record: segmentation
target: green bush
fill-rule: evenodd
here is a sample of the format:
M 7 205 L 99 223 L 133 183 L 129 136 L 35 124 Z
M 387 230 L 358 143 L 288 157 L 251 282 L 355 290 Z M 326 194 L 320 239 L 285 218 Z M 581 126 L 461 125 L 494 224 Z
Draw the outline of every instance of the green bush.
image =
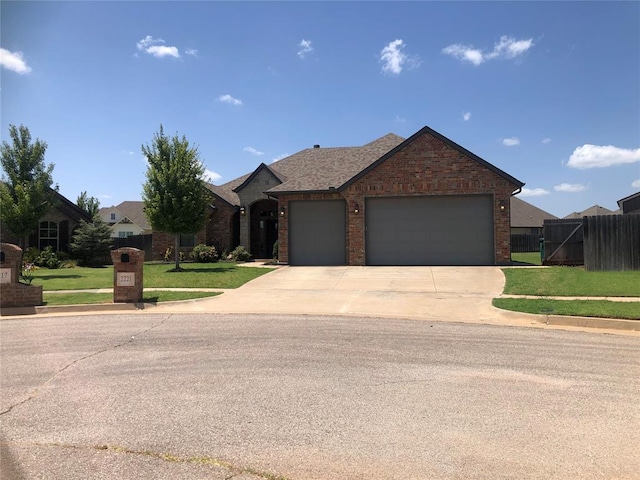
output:
M 36 266 L 51 269 L 55 269 L 60 268 L 61 262 L 56 253 L 51 246 L 47 246 L 44 250 L 42 250 L 39 254 L 33 261 Z
M 238 246 L 231 252 L 230 256 L 233 261 L 240 262 L 245 262 L 249 260 L 251 256 L 251 254 L 242 246 Z
M 274 260 L 278 260 L 279 252 L 279 242 L 277 239 L 273 246 L 272 253 L 272 257 Z
M 200 244 L 195 246 L 193 250 L 190 254 L 194 261 L 198 263 L 215 263 L 218 259 L 218 254 L 214 246 L 208 246 L 204 244 Z
M 24 251 L 23 256 L 23 262 L 29 264 L 34 264 L 36 259 L 40 256 L 41 252 L 38 248 L 34 247 L 29 247 Z

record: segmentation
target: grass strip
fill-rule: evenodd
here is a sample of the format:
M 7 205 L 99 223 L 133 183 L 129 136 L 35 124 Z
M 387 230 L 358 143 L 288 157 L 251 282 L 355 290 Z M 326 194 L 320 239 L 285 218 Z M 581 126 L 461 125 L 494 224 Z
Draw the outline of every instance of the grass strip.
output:
M 619 302 L 603 300 L 566 300 L 544 299 L 497 298 L 493 300 L 493 305 L 498 308 L 513 311 L 545 315 L 559 315 L 589 317 L 612 318 L 623 319 L 640 320 L 640 302 Z
M 43 292 L 44 302 L 47 306 L 62 305 L 108 304 L 113 302 L 113 293 L 49 293 Z M 172 301 L 187 300 L 217 296 L 222 292 L 183 292 L 158 291 L 144 293 L 143 302 L 148 303 L 156 303 Z
M 272 268 L 238 266 L 233 263 L 220 263 L 208 264 L 182 263 L 183 272 L 172 272 L 174 264 L 160 263 L 145 263 L 143 272 L 145 288 L 237 288 L 250 281 L 273 270 Z M 109 288 L 113 287 L 113 265 L 100 268 L 92 268 L 80 267 L 52 270 L 41 268 L 34 271 L 33 285 L 43 285 L 44 291 Z
M 589 272 L 579 267 L 550 267 L 546 268 L 511 268 L 503 269 L 506 279 L 505 294 L 544 296 L 589 296 L 593 297 L 620 296 L 640 297 L 640 271 L 604 271 Z
M 526 252 L 524 253 L 511 253 L 511 259 L 512 261 L 519 264 L 534 265 L 541 266 L 541 258 L 539 252 Z

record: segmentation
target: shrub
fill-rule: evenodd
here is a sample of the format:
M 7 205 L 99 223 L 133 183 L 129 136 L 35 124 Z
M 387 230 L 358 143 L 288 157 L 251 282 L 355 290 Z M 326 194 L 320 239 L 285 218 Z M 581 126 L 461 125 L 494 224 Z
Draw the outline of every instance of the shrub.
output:
M 231 252 L 230 256 L 233 261 L 240 262 L 244 262 L 249 260 L 251 256 L 251 254 L 242 246 L 238 246 Z
M 97 216 L 92 223 L 81 221 L 80 226 L 77 228 L 70 246 L 72 252 L 80 264 L 86 266 L 97 266 L 102 264 L 105 258 L 108 258 L 112 246 L 111 231 L 110 227 Z
M 24 251 L 23 256 L 23 262 L 33 264 L 38 257 L 40 256 L 41 252 L 38 248 L 34 247 L 29 247 Z
M 52 269 L 56 269 L 60 267 L 61 263 L 56 253 L 51 246 L 47 246 L 44 250 L 42 250 L 38 256 L 33 260 L 33 264 L 37 266 Z
M 279 255 L 279 243 L 277 239 L 273 246 L 272 253 L 272 258 L 275 260 L 277 260 Z
M 194 261 L 198 263 L 212 263 L 218 261 L 218 255 L 215 247 L 202 244 L 198 244 L 200 245 L 195 246 L 193 250 L 190 254 Z

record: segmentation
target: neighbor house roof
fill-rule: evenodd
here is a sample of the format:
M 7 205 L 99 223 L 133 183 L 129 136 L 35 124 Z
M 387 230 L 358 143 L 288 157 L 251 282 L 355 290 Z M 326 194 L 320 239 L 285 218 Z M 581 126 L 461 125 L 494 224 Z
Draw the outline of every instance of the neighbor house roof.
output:
M 628 196 L 617 201 L 617 203 L 620 209 L 621 213 L 632 211 L 640 210 L 640 192 L 636 193 Z
M 113 209 L 117 209 L 122 215 L 122 216 L 138 226 L 143 230 L 151 230 L 151 226 L 148 221 L 144 212 L 144 202 L 140 201 L 125 201 L 116 206 L 100 208 L 100 213 Z
M 542 228 L 545 219 L 557 219 L 557 217 L 529 203 L 512 195 L 510 205 L 511 227 L 532 228 Z
M 612 211 L 604 207 L 598 205 L 594 205 L 586 209 L 581 212 L 574 212 L 562 218 L 569 219 L 581 218 L 585 216 L 613 215 L 620 213 L 617 211 Z

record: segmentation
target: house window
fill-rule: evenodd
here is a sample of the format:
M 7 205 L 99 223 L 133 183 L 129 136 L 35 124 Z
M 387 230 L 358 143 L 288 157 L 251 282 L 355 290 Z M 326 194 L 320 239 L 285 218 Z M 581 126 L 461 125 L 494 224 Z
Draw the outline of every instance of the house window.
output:
M 58 231 L 58 223 L 51 221 L 41 221 L 39 228 L 39 237 L 38 248 L 41 250 L 45 249 L 47 246 L 51 246 L 56 253 L 59 249 L 58 238 L 59 238 Z
M 182 247 L 194 247 L 195 245 L 195 234 L 180 234 L 179 239 L 179 246 Z
M 119 238 L 125 238 L 133 236 L 133 232 L 131 231 L 119 231 L 118 234 Z
M 116 219 L 116 215 L 115 213 L 111 213 L 110 215 L 110 219 L 111 221 L 115 221 Z

